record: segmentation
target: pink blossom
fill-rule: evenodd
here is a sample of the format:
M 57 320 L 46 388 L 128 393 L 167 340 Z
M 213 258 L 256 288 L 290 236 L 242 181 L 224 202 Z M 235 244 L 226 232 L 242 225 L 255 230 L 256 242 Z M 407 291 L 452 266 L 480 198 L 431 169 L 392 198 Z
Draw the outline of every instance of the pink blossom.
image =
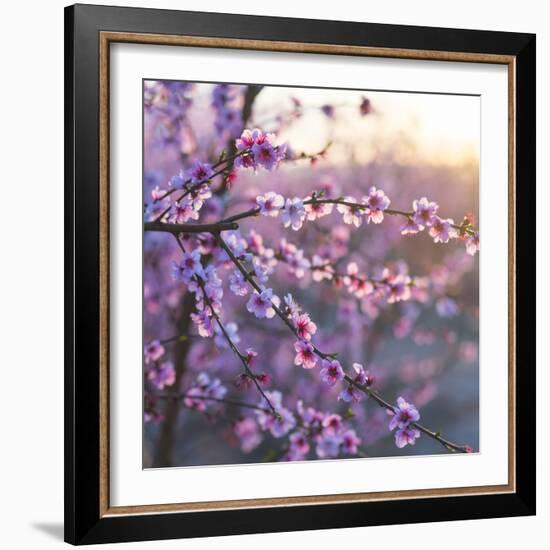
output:
M 237 171 L 233 168 L 227 175 L 225 178 L 225 184 L 227 191 L 231 190 L 237 178 Z
M 145 210 L 144 216 L 146 221 L 150 221 L 150 222 L 158 220 L 161 215 L 169 208 L 171 203 L 169 199 L 154 201 L 148 204 Z
M 201 255 L 199 249 L 195 249 L 190 252 L 185 252 L 182 257 L 179 263 L 173 261 L 172 268 L 172 273 L 173 279 L 189 283 L 192 277 L 203 274 L 203 270 L 201 262 Z
M 247 361 L 248 366 L 252 366 L 258 354 L 254 349 L 249 347 L 250 348 L 246 348 L 245 353 L 246 353 L 245 357 L 246 363 Z
M 401 235 L 417 234 L 422 228 L 422 227 L 417 224 L 411 217 L 407 217 L 406 223 L 401 227 Z
M 398 448 L 404 448 L 407 444 L 414 445 L 416 438 L 420 438 L 420 430 L 408 425 L 403 428 L 399 428 L 395 433 L 395 443 Z
M 261 252 L 261 253 L 257 255 L 255 261 L 262 269 L 266 275 L 273 273 L 274 267 L 278 264 L 278 260 L 275 257 L 275 252 L 272 248 L 268 248 L 264 247 Z
M 285 435 L 296 426 L 296 420 L 292 412 L 287 409 L 283 407 L 276 410 L 279 415 L 277 418 L 273 418 L 273 421 L 269 429 L 271 433 L 275 438 L 279 438 Z
M 302 199 L 295 197 L 291 199 L 287 197 L 284 208 L 281 215 L 284 227 L 292 226 L 292 229 L 296 231 L 300 229 L 306 216 L 305 208 Z
M 278 161 L 278 157 L 275 149 L 271 143 L 267 140 L 261 143 L 255 143 L 252 147 L 252 153 L 254 157 L 254 160 L 258 166 L 263 166 L 265 169 L 270 170 L 275 166 Z
M 245 296 L 248 292 L 248 284 L 242 273 L 238 270 L 234 270 L 229 276 L 229 288 L 235 295 L 240 296 Z
M 356 227 L 360 227 L 362 223 L 362 213 L 365 209 L 357 206 L 353 206 L 341 204 L 337 204 L 337 209 L 343 216 L 343 220 L 345 224 L 351 225 L 352 224 Z M 356 199 L 351 196 L 344 197 L 344 202 L 351 203 L 356 203 Z
M 332 212 L 333 208 L 333 203 L 327 203 L 314 201 L 311 203 L 305 205 L 305 209 L 307 214 L 307 218 L 310 222 L 321 218 L 328 215 Z M 311 197 L 306 197 L 305 201 L 311 200 Z
M 331 360 L 323 359 L 321 363 L 322 368 L 320 372 L 321 380 L 330 386 L 334 386 L 340 380 L 344 379 L 344 372 L 338 360 Z
M 397 399 L 397 405 L 394 410 L 389 426 L 390 431 L 396 428 L 403 429 L 407 427 L 411 422 L 415 422 L 419 420 L 420 414 L 414 405 L 408 403 L 402 396 Z
M 303 313 L 298 315 L 293 318 L 293 322 L 297 332 L 298 336 L 302 339 L 307 341 L 311 340 L 312 335 L 316 332 L 317 328 L 316 324 L 311 320 L 309 314 Z
M 184 405 L 189 408 L 203 412 L 206 410 L 209 404 L 207 400 L 201 399 L 203 396 L 203 390 L 199 387 L 191 387 L 186 393 L 184 400 Z
M 389 198 L 385 195 L 384 191 L 380 190 L 373 186 L 369 191 L 369 195 L 363 198 L 363 203 L 369 207 L 366 213 L 368 223 L 369 221 L 378 224 L 382 222 L 384 218 L 384 212 L 389 206 L 391 202 Z
M 323 421 L 324 415 L 311 407 L 304 407 L 303 400 L 298 400 L 296 405 L 296 409 L 297 413 L 301 419 L 304 426 L 311 428 L 314 424 L 318 424 Z
M 278 245 L 277 254 L 286 260 L 293 256 L 297 251 L 298 249 L 296 245 L 288 241 L 284 238 L 281 238 Z
M 272 380 L 272 376 L 270 374 L 266 373 L 260 373 L 256 375 L 255 376 L 256 380 L 263 386 L 269 386 Z
M 285 203 L 284 197 L 271 191 L 262 196 L 261 195 L 256 198 L 256 202 L 260 209 L 260 214 L 267 216 L 274 217 L 278 216 L 279 213 Z
M 201 234 L 197 236 L 198 244 L 198 248 L 202 255 L 212 254 L 218 256 L 220 248 L 214 236 L 210 234 Z
M 195 220 L 199 219 L 199 212 L 194 209 L 191 200 L 187 197 L 173 204 L 168 214 L 168 219 L 170 223 L 178 224 L 182 224 L 186 222 L 191 219 Z
M 159 340 L 153 340 L 144 346 L 144 352 L 145 364 L 149 364 L 150 362 L 154 362 L 164 355 L 166 349 L 162 345 Z
M 350 262 L 346 267 L 347 275 L 343 279 L 344 284 L 350 293 L 354 294 L 357 298 L 361 298 L 372 293 L 374 290 L 374 286 L 372 282 L 365 278 L 363 278 L 358 275 L 359 271 L 357 264 L 354 262 Z
M 252 313 L 258 318 L 271 318 L 275 315 L 275 311 L 273 307 L 275 300 L 272 289 L 266 289 L 259 293 L 255 292 L 250 298 L 246 306 L 248 311 Z
M 233 431 L 240 441 L 240 447 L 242 452 L 249 453 L 258 447 L 262 440 L 262 436 L 258 430 L 258 426 L 252 418 L 248 417 L 239 419 L 233 426 Z
M 217 378 L 211 379 L 207 374 L 203 372 L 197 377 L 197 381 L 201 387 L 204 391 L 205 395 L 218 399 L 223 398 L 227 392 L 227 388 L 222 384 L 221 380 Z
M 267 410 L 256 410 L 255 412 L 260 428 L 264 431 L 269 430 L 274 421 L 274 415 L 267 408 L 268 404 L 263 395 L 258 405 Z M 277 411 L 283 408 L 282 401 L 282 394 L 278 391 L 266 391 L 265 396 Z
M 220 278 L 219 278 L 215 267 L 211 264 L 204 268 L 202 274 L 196 274 L 187 284 L 188 291 L 195 293 L 196 303 L 197 310 L 202 311 L 205 307 L 205 303 L 208 302 L 208 307 L 212 309 L 218 314 L 221 310 L 221 300 L 223 296 L 223 291 Z M 205 293 L 208 300 L 205 300 Z
M 213 172 L 212 167 L 209 163 L 203 163 L 199 161 L 196 161 L 186 174 L 187 178 L 185 179 L 190 179 L 192 184 L 198 184 L 204 182 L 208 180 L 212 177 Z
M 151 191 L 151 197 L 153 201 L 157 201 L 161 199 L 165 196 L 166 192 L 165 190 L 160 189 L 158 185 Z
M 302 249 L 297 249 L 294 254 L 287 255 L 286 260 L 289 267 L 290 271 L 295 277 L 299 279 L 304 277 L 306 270 L 309 270 L 311 264 L 309 260 L 304 257 L 304 253 Z
M 245 168 L 253 168 L 255 171 L 257 166 L 254 157 L 251 153 L 247 153 L 240 156 L 235 159 L 235 166 Z
M 194 323 L 197 327 L 199 335 L 203 337 L 212 337 L 214 333 L 214 329 L 210 315 L 205 311 L 207 310 L 203 310 L 198 313 L 192 313 L 191 318 Z
M 414 212 L 412 220 L 421 230 L 432 225 L 438 209 L 438 204 L 429 201 L 426 197 L 423 197 L 419 200 L 413 200 L 413 210 Z
M 206 184 L 202 184 L 192 188 L 186 198 L 189 198 L 191 205 L 194 210 L 198 212 L 202 207 L 205 201 L 213 196 L 210 187 Z
M 324 417 L 322 422 L 322 426 L 324 429 L 325 433 L 334 435 L 340 432 L 343 425 L 342 417 L 337 414 L 330 414 Z
M 263 255 L 266 249 L 264 243 L 263 236 L 252 228 L 247 235 L 246 239 L 248 250 L 254 254 L 259 255 Z
M 300 366 L 300 365 L 305 369 L 309 369 L 314 368 L 317 362 L 317 357 L 311 344 L 300 340 L 300 341 L 295 342 L 294 346 L 296 353 L 294 361 L 295 365 Z
M 273 134 L 266 134 L 258 129 L 251 130 L 245 129 L 241 135 L 236 141 L 236 147 L 238 151 L 246 153 L 238 157 L 234 163 L 238 166 L 256 168 L 261 166 L 268 170 L 274 168 L 286 155 L 287 149 L 286 145 L 274 146 L 273 142 L 275 137 Z
M 334 268 L 330 265 L 330 261 L 323 258 L 317 254 L 313 256 L 311 263 L 313 281 L 320 282 L 324 280 L 332 280 L 334 276 Z
M 224 233 L 224 239 L 227 245 L 235 256 L 239 259 L 246 260 L 250 260 L 251 255 L 247 255 L 247 242 L 238 230 L 233 231 Z M 222 258 L 227 261 L 229 259 L 224 250 L 224 255 L 222 255 Z
M 289 441 L 290 445 L 289 452 L 289 460 L 301 460 L 305 458 L 310 450 L 310 446 L 308 442 L 307 438 L 303 432 L 299 431 L 294 433 L 289 436 Z
M 433 216 L 432 224 L 429 230 L 429 235 L 433 238 L 435 243 L 447 243 L 450 239 L 455 237 L 456 233 L 452 225 L 454 225 L 454 221 L 451 219 L 442 219 L 437 216 Z
M 472 235 L 467 236 L 465 239 L 466 250 L 469 255 L 473 256 L 480 250 L 480 246 L 479 233 L 477 232 Z
M 156 388 L 160 390 L 164 389 L 164 387 L 173 385 L 175 381 L 176 377 L 174 366 L 172 362 L 163 362 L 163 363 L 150 369 L 147 374 L 147 378 L 154 384 Z
M 253 378 L 246 373 L 241 373 L 235 378 L 234 383 L 235 387 L 240 390 L 245 391 L 249 390 L 253 385 Z
M 186 185 L 186 174 L 184 171 L 180 171 L 179 174 L 176 175 L 170 178 L 168 185 L 173 188 L 178 188 L 176 189 L 184 188 Z M 154 197 L 154 201 L 159 199 Z
M 244 129 L 240 137 L 236 141 L 236 147 L 238 151 L 242 151 L 250 149 L 256 142 L 256 139 L 263 134 L 259 129 L 250 130 L 248 129 Z
M 409 276 L 402 274 L 398 274 L 398 275 L 391 277 L 387 283 L 388 287 L 387 294 L 387 299 L 388 303 L 396 303 L 396 302 L 409 300 L 411 296 L 411 289 L 410 291 L 411 280 Z
M 358 446 L 362 442 L 353 429 L 349 429 L 342 434 L 342 451 L 349 455 L 357 454 L 358 450 Z
M 319 458 L 334 458 L 338 456 L 340 450 L 340 446 L 342 442 L 342 437 L 339 435 L 330 434 L 326 434 L 321 437 L 317 443 L 316 448 L 316 453 Z
M 374 382 L 374 377 L 365 370 L 361 364 L 354 362 L 352 366 L 355 372 L 354 382 L 360 386 L 370 387 Z M 350 402 L 356 403 L 361 401 L 364 395 L 362 391 L 353 384 L 349 384 L 340 392 L 339 399 L 349 403 Z
M 454 317 L 459 314 L 459 309 L 458 305 L 455 300 L 447 296 L 443 296 L 437 300 L 436 305 L 436 309 L 439 316 L 443 318 L 450 318 Z
M 285 295 L 284 300 L 288 314 L 293 317 L 293 316 L 298 315 L 300 311 L 300 307 L 299 306 L 295 301 L 291 293 L 287 293 L 289 294 Z
M 296 419 L 292 412 L 282 406 L 282 394 L 278 391 L 266 391 L 265 395 L 276 410 L 279 416 L 278 418 L 273 415 L 271 411 L 263 410 L 255 411 L 257 416 L 258 422 L 262 430 L 269 430 L 274 437 L 279 438 L 285 435 L 296 426 Z M 266 400 L 262 397 L 259 405 L 265 409 L 268 405 Z
M 416 301 L 422 303 L 428 303 L 430 296 L 429 297 L 430 280 L 426 277 L 418 277 L 418 276 L 414 278 L 414 284 L 411 288 L 411 297 Z
M 263 285 L 264 284 L 268 281 L 268 273 L 269 269 L 261 264 L 258 260 L 257 260 L 253 262 L 254 274 L 254 275 L 259 282 Z
M 209 409 L 218 408 L 220 405 L 217 400 L 223 399 L 227 392 L 227 389 L 218 378 L 211 379 L 209 375 L 205 372 L 201 372 L 197 377 L 196 381 L 190 389 L 185 392 L 184 403 L 186 407 L 194 409 L 203 412 Z M 207 397 L 213 399 L 201 399 L 201 397 Z

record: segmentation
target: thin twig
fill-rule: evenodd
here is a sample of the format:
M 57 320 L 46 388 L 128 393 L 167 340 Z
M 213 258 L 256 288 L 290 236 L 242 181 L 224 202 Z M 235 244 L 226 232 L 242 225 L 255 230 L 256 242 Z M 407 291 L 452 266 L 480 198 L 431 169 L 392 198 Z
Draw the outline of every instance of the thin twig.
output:
M 209 224 L 178 224 L 155 222 L 146 222 L 144 225 L 144 231 L 162 232 L 166 232 L 174 234 L 187 233 L 216 233 L 221 231 L 234 230 L 238 228 L 238 224 L 233 222 L 221 222 Z
M 321 271 L 330 274 L 332 278 L 326 280 L 328 281 L 341 279 L 348 277 L 353 280 L 356 280 L 363 283 L 370 283 L 375 287 L 383 286 L 388 283 L 382 279 L 377 279 L 370 277 L 362 277 L 358 275 L 339 272 L 335 270 L 331 272 L 326 270 L 327 267 L 333 267 L 332 262 L 328 261 L 321 265 L 312 265 L 303 268 L 312 271 Z M 273 258 L 284 263 L 293 266 L 282 254 L 275 254 Z M 411 281 L 405 286 L 414 286 L 413 279 L 411 276 Z
M 203 292 L 204 299 L 217 323 L 221 331 L 223 336 L 228 343 L 231 349 L 240 360 L 244 367 L 246 374 L 251 378 L 259 392 L 266 402 L 271 410 L 272 414 L 278 418 L 281 417 L 265 393 L 253 372 L 251 370 L 247 362 L 246 358 L 239 350 L 227 332 L 219 316 L 212 305 L 212 303 L 206 292 L 204 282 L 198 276 L 196 279 Z

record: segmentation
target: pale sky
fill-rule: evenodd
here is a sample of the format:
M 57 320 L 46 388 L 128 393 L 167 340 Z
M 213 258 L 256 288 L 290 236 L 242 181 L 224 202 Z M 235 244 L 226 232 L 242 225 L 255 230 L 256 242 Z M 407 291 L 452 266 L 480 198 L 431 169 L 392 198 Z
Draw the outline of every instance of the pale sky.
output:
M 388 92 L 370 92 L 270 87 L 263 90 L 257 99 L 254 112 L 255 122 L 262 122 L 269 119 L 275 113 L 291 109 L 290 97 L 296 97 L 304 104 L 305 115 L 280 135 L 281 140 L 288 140 L 295 150 L 313 152 L 321 149 L 327 141 L 343 142 L 353 149 L 356 160 L 362 162 L 384 158 L 405 164 L 439 164 L 456 165 L 479 162 L 480 129 L 480 97 Z M 358 116 L 358 107 L 362 96 L 369 97 L 375 113 L 362 117 Z M 327 103 L 335 105 L 337 115 L 332 122 L 317 108 Z M 344 160 L 350 156 L 337 148 L 332 151 L 333 161 Z

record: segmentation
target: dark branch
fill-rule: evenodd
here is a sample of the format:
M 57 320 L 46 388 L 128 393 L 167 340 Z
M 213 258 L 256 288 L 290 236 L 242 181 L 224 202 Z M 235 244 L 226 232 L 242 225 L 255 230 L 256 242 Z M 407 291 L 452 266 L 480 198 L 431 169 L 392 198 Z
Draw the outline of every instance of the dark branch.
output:
M 238 224 L 234 222 L 222 222 L 210 224 L 175 224 L 155 222 L 146 222 L 144 225 L 144 230 L 148 231 L 165 232 L 174 234 L 187 233 L 217 233 L 228 230 L 234 230 L 238 228 Z

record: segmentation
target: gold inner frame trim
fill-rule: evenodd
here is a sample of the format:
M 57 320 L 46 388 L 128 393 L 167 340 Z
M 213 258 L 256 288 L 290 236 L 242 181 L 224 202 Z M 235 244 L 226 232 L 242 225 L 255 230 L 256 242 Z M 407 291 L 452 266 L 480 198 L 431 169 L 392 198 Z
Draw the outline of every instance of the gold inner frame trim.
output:
M 329 44 L 218 38 L 212 37 L 114 32 L 101 31 L 99 35 L 99 68 L 100 116 L 99 139 L 100 161 L 99 199 L 100 267 L 100 419 L 100 468 L 99 509 L 100 517 L 130 515 L 291 506 L 314 505 L 408 499 L 511 493 L 516 491 L 516 433 L 515 416 L 516 394 L 515 289 L 516 282 L 515 207 L 516 184 L 515 159 L 515 85 L 516 81 L 515 56 L 505 55 L 339 45 Z M 426 60 L 502 64 L 508 67 L 508 269 L 508 409 L 508 483 L 503 485 L 374 492 L 271 498 L 111 507 L 109 500 L 109 321 L 109 121 L 110 43 L 126 43 L 284 52 Z

